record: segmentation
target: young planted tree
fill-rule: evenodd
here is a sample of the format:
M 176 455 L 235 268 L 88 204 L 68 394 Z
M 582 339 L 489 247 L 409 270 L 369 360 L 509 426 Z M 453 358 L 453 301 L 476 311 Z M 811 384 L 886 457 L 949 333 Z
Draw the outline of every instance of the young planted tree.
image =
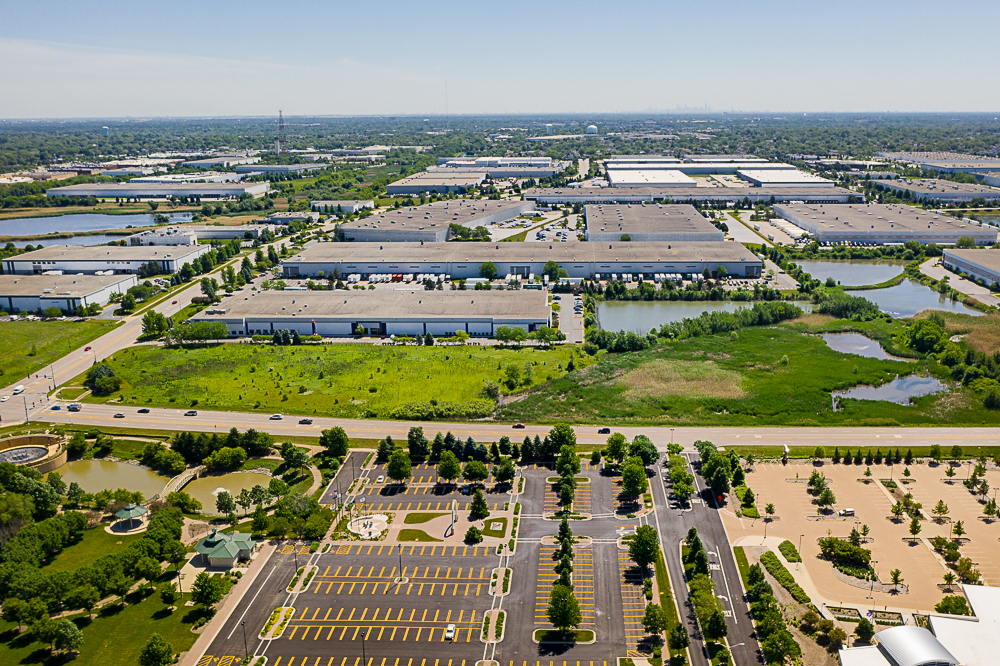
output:
M 901 570 L 897 569 L 890 570 L 890 579 L 894 587 L 894 592 L 898 591 L 898 587 L 903 581 Z
M 392 480 L 398 483 L 405 484 L 407 480 L 412 477 L 412 465 L 409 453 L 405 450 L 401 448 L 397 448 L 392 451 L 389 457 L 387 468 L 387 476 Z
M 455 454 L 451 450 L 446 450 L 441 453 L 437 469 L 439 478 L 445 480 L 449 486 L 461 475 L 461 465 Z
M 629 543 L 629 556 L 640 568 L 644 569 L 648 567 L 656 561 L 659 546 L 657 530 L 649 525 L 643 525 L 638 527 L 632 539 Z
M 646 606 L 646 610 L 642 620 L 643 627 L 647 633 L 659 640 L 660 636 L 665 629 L 667 625 L 666 617 L 660 605 L 655 603 L 651 603 Z
M 490 511 L 484 495 L 480 489 L 476 489 L 472 497 L 470 505 L 470 517 L 475 520 L 486 518 L 490 515 Z
M 949 507 L 940 498 L 932 510 L 932 512 L 936 517 L 939 521 L 944 519 L 949 512 Z
M 909 527 L 909 533 L 915 540 L 919 533 L 923 530 L 918 517 L 914 516 L 911 520 Z
M 833 506 L 836 502 L 836 498 L 832 490 L 828 486 L 822 490 L 817 498 L 816 502 L 821 511 Z

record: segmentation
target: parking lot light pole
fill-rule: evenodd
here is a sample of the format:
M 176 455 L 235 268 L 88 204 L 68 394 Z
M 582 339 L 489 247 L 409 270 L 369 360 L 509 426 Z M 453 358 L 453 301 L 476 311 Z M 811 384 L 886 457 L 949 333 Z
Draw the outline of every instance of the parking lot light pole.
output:
M 368 633 L 368 629 L 366 629 L 361 633 L 362 645 L 362 666 L 366 666 L 367 662 L 365 651 L 365 641 L 367 637 Z
M 800 534 L 799 549 L 798 548 L 799 554 L 799 562 L 796 563 L 796 570 L 799 571 L 799 566 L 801 562 L 802 557 L 801 552 L 801 547 L 802 539 L 804 536 L 804 534 Z

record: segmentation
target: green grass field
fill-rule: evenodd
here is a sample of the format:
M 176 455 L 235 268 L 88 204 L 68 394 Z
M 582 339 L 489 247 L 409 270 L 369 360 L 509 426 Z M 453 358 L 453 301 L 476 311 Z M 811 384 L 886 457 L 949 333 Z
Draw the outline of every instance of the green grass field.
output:
M 67 547 L 44 568 L 49 571 L 72 571 L 94 561 L 100 557 L 125 549 L 131 542 L 141 538 L 141 535 L 114 535 L 106 532 L 103 525 L 84 531 L 79 541 Z
M 564 375 L 573 347 L 559 347 L 548 350 L 525 348 L 519 350 L 468 346 L 398 347 L 357 344 L 287 347 L 226 344 L 186 349 L 139 347 L 116 353 L 108 362 L 123 380 L 123 390 L 111 398 L 124 397 L 124 404 L 187 407 L 240 411 L 275 412 L 343 417 L 403 417 L 407 403 L 417 403 L 428 408 L 436 401 L 441 410 L 452 405 L 456 417 L 484 407 L 483 381 L 503 379 L 505 365 L 532 363 L 534 385 Z M 101 402 L 109 398 L 87 397 L 86 401 Z
M 88 320 L 83 322 L 60 321 L 0 322 L 0 384 L 9 384 L 36 372 L 80 346 L 84 345 L 114 328 L 117 323 L 109 321 Z
M 197 611 L 183 604 L 191 595 L 185 594 L 176 611 L 170 614 L 156 593 L 137 603 L 131 603 L 124 608 L 114 605 L 97 614 L 92 621 L 81 615 L 71 618 L 82 628 L 84 639 L 79 656 L 71 662 L 78 666 L 135 666 L 142 646 L 152 633 L 159 633 L 170 643 L 176 652 L 188 650 L 199 636 L 191 631 L 192 624 L 197 617 Z M 47 647 L 30 639 L 29 632 L 15 635 L 16 624 L 0 620 L 0 664 L 40 664 L 44 666 L 55 666 L 66 663 L 66 659 L 50 656 Z M 140 597 L 134 594 L 127 597 L 131 601 L 137 601 Z
M 404 524 L 422 524 L 439 517 L 449 515 L 446 513 L 440 512 L 442 513 L 408 513 L 404 518 Z
M 507 528 L 507 518 L 503 517 L 499 518 L 487 517 L 484 522 L 485 526 L 482 532 L 483 536 L 501 538 L 505 537 Z M 493 523 L 501 523 L 502 527 L 497 530 L 490 529 Z
M 876 425 L 994 425 L 1000 423 L 1000 413 L 984 409 L 981 397 L 949 380 L 946 367 L 931 361 L 911 362 L 869 359 L 830 350 L 818 333 L 844 328 L 846 323 L 813 316 L 804 321 L 741 330 L 735 340 L 728 335 L 706 336 L 665 343 L 646 351 L 602 356 L 596 365 L 581 369 L 534 389 L 527 397 L 504 408 L 503 419 L 530 422 L 580 422 L 616 424 L 808 426 L 829 425 L 871 426 Z M 882 401 L 843 400 L 840 411 L 832 411 L 831 392 L 862 384 L 881 385 L 898 375 L 916 374 L 937 376 L 951 388 L 949 392 L 921 397 L 909 406 Z M 882 328 L 858 326 L 873 336 L 888 337 L 896 323 Z
M 399 542 L 439 542 L 442 540 L 440 539 L 432 537 L 422 530 L 409 528 L 401 529 L 397 538 Z

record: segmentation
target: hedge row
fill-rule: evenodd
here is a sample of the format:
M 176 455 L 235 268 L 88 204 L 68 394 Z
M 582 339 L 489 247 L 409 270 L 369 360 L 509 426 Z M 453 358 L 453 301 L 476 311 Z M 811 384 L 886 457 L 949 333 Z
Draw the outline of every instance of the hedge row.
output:
M 760 561 L 766 569 L 793 597 L 798 603 L 810 603 L 811 599 L 805 592 L 795 581 L 793 577 L 784 566 L 773 552 L 767 551 L 760 557 Z
M 786 540 L 779 544 L 778 549 L 788 562 L 801 562 L 802 560 L 794 544 L 790 540 Z

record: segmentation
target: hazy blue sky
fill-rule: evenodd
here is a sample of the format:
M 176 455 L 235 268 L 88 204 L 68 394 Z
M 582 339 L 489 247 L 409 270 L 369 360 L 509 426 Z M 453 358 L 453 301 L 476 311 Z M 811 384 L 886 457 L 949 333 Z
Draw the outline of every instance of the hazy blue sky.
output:
M 897 2 L 854 1 L 574 2 L 390 2 L 169 0 L 165 2 L 7 1 L 0 24 L 0 118 L 61 117 L 272 115 L 280 107 L 288 114 L 444 114 L 446 82 L 450 113 L 647 111 L 707 105 L 717 110 L 824 111 L 1000 111 L 997 36 L 1000 3 L 953 0 Z

